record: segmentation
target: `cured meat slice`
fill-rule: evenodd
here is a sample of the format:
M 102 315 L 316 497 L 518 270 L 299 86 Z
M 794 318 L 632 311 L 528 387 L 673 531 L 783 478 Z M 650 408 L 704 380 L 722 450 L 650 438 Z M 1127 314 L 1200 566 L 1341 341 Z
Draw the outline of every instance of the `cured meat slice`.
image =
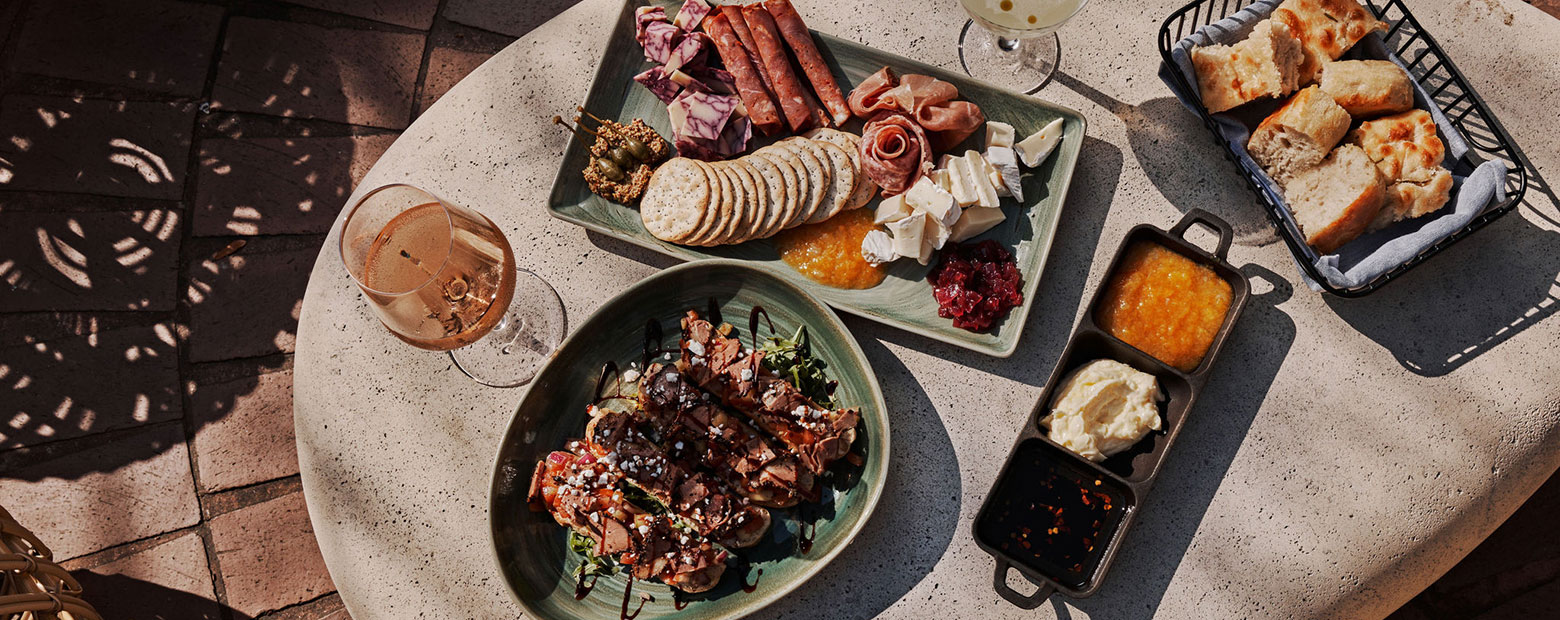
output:
M 680 366 L 687 377 L 719 398 L 723 404 L 747 416 L 760 429 L 779 439 L 788 449 L 797 454 L 803 466 L 815 473 L 821 473 L 833 462 L 845 456 L 855 439 L 860 414 L 854 409 L 832 410 L 821 407 L 803 394 L 797 387 L 766 368 L 763 363 L 763 351 L 743 350 L 739 341 L 721 334 L 707 321 L 691 310 L 684 320 Z
M 747 25 L 740 5 L 726 4 L 719 7 L 721 13 L 726 19 L 727 23 L 736 35 L 755 68 L 767 91 L 773 96 L 773 85 L 766 66 L 757 52 L 757 46 L 750 30 Z
M 789 507 L 817 494 L 816 479 L 810 471 L 801 466 L 796 454 L 774 448 L 751 426 L 707 400 L 706 395 L 688 381 L 676 367 L 652 365 L 640 381 L 640 412 L 654 430 L 672 458 L 696 458 L 701 469 L 715 473 L 756 505 L 771 507 Z
M 971 102 L 956 100 L 959 95 L 957 86 L 925 75 L 913 74 L 898 76 L 889 67 L 884 67 L 857 86 L 851 93 L 848 103 L 853 114 L 865 119 L 880 111 L 896 111 L 907 115 L 923 128 L 931 139 L 932 147 L 938 151 L 948 150 L 965 139 L 984 124 L 985 118 L 979 107 Z
M 801 17 L 788 0 L 765 0 L 764 5 L 773 17 L 781 33 L 789 45 L 818 98 L 827 109 L 834 125 L 842 124 L 849 120 L 851 111 L 828 65 L 824 60 Z
M 749 118 L 765 134 L 777 133 L 782 127 L 780 113 L 775 104 L 735 31 L 727 12 L 723 10 L 721 14 L 705 19 L 704 27 L 713 40 L 717 52 L 735 82 L 737 93 L 747 110 Z
M 532 476 L 529 500 L 533 511 L 549 512 L 557 522 L 593 540 L 595 554 L 609 557 L 629 567 L 636 578 L 657 580 L 685 592 L 701 592 L 714 588 L 723 574 L 728 553 L 718 548 L 702 537 L 682 532 L 670 516 L 649 514 L 627 502 L 616 486 L 621 477 L 590 454 L 556 451 L 537 464 Z
M 861 170 L 889 196 L 903 193 L 921 176 L 932 171 L 931 147 L 925 133 L 919 125 L 903 114 L 892 111 L 879 111 L 864 127 L 858 150 Z
M 780 108 L 790 129 L 797 134 L 815 126 L 817 120 L 808 104 L 809 95 L 791 68 L 785 45 L 772 16 L 761 5 L 751 4 L 743 7 L 742 12 L 746 23 L 754 38 L 758 53 L 767 69 Z
M 771 522 L 768 511 L 751 504 L 723 481 L 708 473 L 696 470 L 692 459 L 673 459 L 665 447 L 654 442 L 646 433 L 642 422 L 627 412 L 599 410 L 586 429 L 586 440 L 580 444 L 601 462 L 622 472 L 623 478 L 655 499 L 705 536 L 724 546 L 738 548 L 752 546 L 766 532 Z

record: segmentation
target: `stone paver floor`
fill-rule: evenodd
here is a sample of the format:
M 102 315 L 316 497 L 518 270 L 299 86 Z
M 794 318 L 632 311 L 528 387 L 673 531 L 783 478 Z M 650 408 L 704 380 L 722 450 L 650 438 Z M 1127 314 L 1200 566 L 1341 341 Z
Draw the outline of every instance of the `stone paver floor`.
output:
M 572 4 L 572 0 L 12 0 L 0 3 L 0 284 L 0 504 L 50 544 L 107 618 L 230 619 L 346 618 L 316 545 L 301 492 L 292 426 L 292 351 L 303 290 L 319 246 L 355 183 L 410 122 L 486 58 Z M 1559 475 L 1466 559 L 1394 618 L 1523 617 L 1560 607 L 1560 545 L 1550 525 L 1560 500 Z M 1535 5 L 1560 16 L 1560 1 L 1534 0 Z

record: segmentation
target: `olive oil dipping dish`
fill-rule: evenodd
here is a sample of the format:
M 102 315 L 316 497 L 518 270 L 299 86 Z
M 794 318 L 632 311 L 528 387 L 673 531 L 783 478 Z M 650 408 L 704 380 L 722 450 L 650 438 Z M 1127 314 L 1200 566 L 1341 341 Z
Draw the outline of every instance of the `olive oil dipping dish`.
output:
M 1225 260 L 1234 234 L 1227 222 L 1196 208 L 1167 232 L 1148 225 L 1136 226 L 1126 235 L 1089 307 L 1071 337 L 973 524 L 973 535 L 978 545 L 996 559 L 994 589 L 1006 600 L 1025 609 L 1034 609 L 1056 592 L 1078 599 L 1096 594 L 1166 456 L 1172 446 L 1250 294 L 1245 276 Z M 1230 301 L 1223 320 L 1200 362 L 1191 371 L 1182 371 L 1121 340 L 1100 325 L 1101 306 L 1130 249 L 1144 242 L 1157 244 L 1207 268 L 1230 286 Z M 1161 415 L 1161 429 L 1147 434 L 1132 447 L 1095 464 L 1051 440 L 1041 420 L 1049 414 L 1059 384 L 1070 372 L 1096 359 L 1112 359 L 1155 377 L 1164 398 L 1156 403 Z M 1217 248 L 1210 253 L 1186 241 L 1184 235 L 1193 224 L 1201 224 L 1218 232 Z M 1027 597 L 1007 586 L 1008 570 L 1015 569 L 1038 589 Z

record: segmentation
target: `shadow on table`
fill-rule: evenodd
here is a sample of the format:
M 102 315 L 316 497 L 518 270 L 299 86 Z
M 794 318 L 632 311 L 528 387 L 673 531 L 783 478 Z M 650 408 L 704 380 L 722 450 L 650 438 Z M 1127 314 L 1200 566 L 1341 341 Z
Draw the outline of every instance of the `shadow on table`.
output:
M 1357 331 L 1389 350 L 1405 369 L 1428 378 L 1445 375 L 1560 310 L 1560 202 L 1553 188 L 1530 167 L 1528 189 L 1518 209 L 1448 249 L 1381 290 L 1363 298 L 1349 299 L 1325 296 L 1325 302 Z
M 159 620 L 251 620 L 251 616 L 198 595 L 118 574 L 103 575 L 87 570 L 78 570 L 71 573 L 83 585 L 84 597 L 104 618 L 155 618 Z
M 296 335 L 297 313 L 319 238 L 296 229 L 304 213 L 327 226 L 351 187 L 352 149 L 323 153 L 289 141 L 314 127 L 292 127 L 294 112 L 268 103 L 280 96 L 315 93 L 313 114 L 343 118 L 348 106 L 370 108 L 394 103 L 347 98 L 334 63 L 307 63 L 308 51 L 277 44 L 259 58 L 266 70 L 245 71 L 229 96 L 258 102 L 242 115 L 196 112 L 192 104 L 160 104 L 81 97 L 7 97 L 16 114 L 0 135 L 0 187 L 25 190 L 0 196 L 0 395 L 0 475 L 11 480 L 74 479 L 160 456 L 209 424 L 228 418 L 236 404 L 260 388 L 259 376 L 274 371 Z M 123 74 L 162 74 L 160 67 L 132 66 L 110 54 L 98 58 Z M 330 205 L 280 199 L 301 194 L 340 196 Z M 259 126 L 280 126 L 277 135 L 260 136 Z M 185 132 L 168 137 L 163 128 L 177 124 Z M 197 175 L 207 192 L 191 192 Z M 209 235 L 196 238 L 196 219 Z M 243 358 L 243 363 L 205 364 Z M 301 64 L 313 71 L 294 75 Z
M 996 358 L 899 330 L 885 330 L 885 340 L 963 365 L 1037 387 L 1044 384 L 1072 329 L 1073 319 L 1084 299 L 1085 287 L 1102 241 L 1107 243 L 1107 253 L 1113 250 L 1119 239 L 1100 239 L 1118 185 L 1124 157 L 1115 145 L 1093 137 L 1085 136 L 1073 182 L 1058 224 L 1058 229 L 1018 348 L 1010 358 Z
M 1102 589 L 1094 598 L 1066 602 L 1095 618 L 1147 618 L 1154 615 L 1210 505 L 1244 440 L 1295 339 L 1296 329 L 1292 319 L 1277 306 L 1290 298 L 1293 290 L 1286 279 L 1263 267 L 1249 263 L 1239 270 L 1251 280 L 1253 294 L 1181 434 L 1179 447 L 1170 454 L 1153 488 L 1145 497 L 1139 519 L 1127 536 Z M 1059 597 L 1050 601 L 1060 618 L 1071 617 Z
M 1058 72 L 1055 78 L 1058 83 L 1077 92 L 1121 119 L 1125 125 L 1130 146 L 1143 172 L 1168 202 L 1184 212 L 1192 208 L 1202 208 L 1229 222 L 1235 231 L 1235 241 L 1244 245 L 1264 245 L 1277 240 L 1263 207 L 1251 192 L 1235 166 L 1225 159 L 1225 154 L 1199 119 L 1172 97 L 1155 98 L 1134 106 L 1115 99 L 1063 72 Z
M 882 382 L 885 399 L 892 415 L 890 472 L 878 506 L 855 540 L 805 587 L 752 615 L 756 619 L 789 617 L 872 618 L 896 602 L 924 579 L 946 552 L 958 527 L 962 486 L 956 454 L 942 419 L 913 375 L 871 332 L 889 330 L 856 318 L 846 318 L 858 340 Z M 864 586 L 863 579 L 869 579 L 871 587 Z

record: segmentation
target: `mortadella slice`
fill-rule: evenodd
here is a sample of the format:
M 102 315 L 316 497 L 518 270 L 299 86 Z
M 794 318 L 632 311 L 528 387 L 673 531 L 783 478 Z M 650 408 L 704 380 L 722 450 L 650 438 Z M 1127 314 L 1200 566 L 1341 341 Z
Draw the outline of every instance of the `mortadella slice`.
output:
M 776 134 L 783 126 L 780 113 L 755 68 L 729 20 L 727 13 L 723 10 L 721 14 L 706 18 L 704 27 L 713 40 L 716 50 L 734 81 L 738 95 L 746 108 L 753 123 L 765 134 Z
M 789 45 L 818 98 L 827 109 L 834 124 L 842 124 L 849 120 L 851 111 L 828 65 L 821 55 L 806 25 L 789 0 L 764 0 L 764 6 L 772 16 L 784 38 Z
M 813 127 L 817 120 L 808 104 L 808 94 L 791 68 L 785 49 L 785 44 L 770 13 L 760 5 L 750 4 L 742 8 L 744 19 L 754 38 L 758 53 L 767 68 L 778 103 L 788 125 L 793 132 L 800 133 Z

